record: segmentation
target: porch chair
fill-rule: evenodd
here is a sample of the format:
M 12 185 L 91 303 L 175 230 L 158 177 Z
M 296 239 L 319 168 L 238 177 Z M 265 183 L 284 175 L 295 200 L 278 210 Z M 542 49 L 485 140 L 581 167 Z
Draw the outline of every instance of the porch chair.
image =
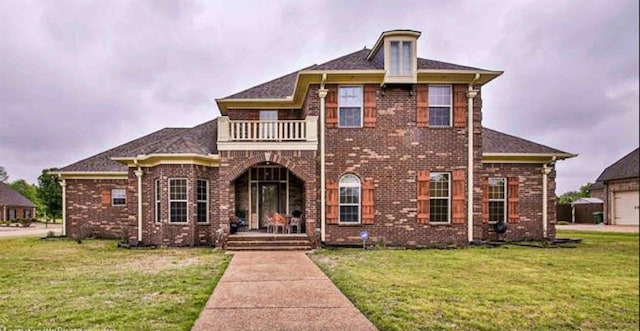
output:
M 282 228 L 282 232 L 284 235 L 286 229 L 287 221 L 285 217 L 276 212 L 271 217 L 273 221 L 273 225 L 274 233 L 278 233 L 278 228 Z
M 296 230 L 295 233 L 300 233 L 302 229 L 301 227 L 302 225 L 301 212 L 297 210 L 296 210 L 292 212 L 292 216 L 289 223 L 288 228 L 288 232 L 290 233 L 294 232 L 293 231 L 294 226 Z

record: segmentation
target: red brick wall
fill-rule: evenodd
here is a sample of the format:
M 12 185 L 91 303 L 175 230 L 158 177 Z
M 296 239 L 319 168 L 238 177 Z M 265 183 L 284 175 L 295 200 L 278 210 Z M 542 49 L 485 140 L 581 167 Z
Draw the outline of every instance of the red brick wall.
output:
M 520 220 L 515 223 L 507 221 L 508 231 L 502 238 L 509 241 L 518 240 L 543 240 L 542 211 L 542 164 L 517 164 L 493 163 L 484 165 L 484 172 L 478 175 L 480 176 L 485 175 L 489 177 L 501 177 L 505 178 L 515 176 L 519 177 L 520 182 L 519 187 L 519 208 Z M 547 233 L 549 238 L 555 238 L 556 209 L 555 184 L 555 169 L 548 176 L 548 231 Z M 493 240 L 498 239 L 496 234 L 489 224 L 481 224 L 480 231 L 482 235 L 482 239 L 489 239 Z
M 367 230 L 374 241 L 381 237 L 390 245 L 428 246 L 451 243 L 467 244 L 467 224 L 426 225 L 417 223 L 416 212 L 417 185 L 416 180 L 417 171 L 424 170 L 450 172 L 454 169 L 467 169 L 467 137 L 466 128 L 416 128 L 416 94 L 404 88 L 389 87 L 377 90 L 376 105 L 377 124 L 375 128 L 344 128 L 326 129 L 326 180 L 338 181 L 340 176 L 346 173 L 356 174 L 363 181 L 371 178 L 375 184 L 375 219 L 372 225 L 327 225 L 326 239 L 329 244 L 358 244 L 360 231 Z M 474 159 L 475 169 L 481 169 L 480 158 L 481 154 L 480 119 L 481 96 L 477 95 L 474 106 L 474 129 L 476 152 Z M 303 111 L 310 114 L 317 113 L 317 86 L 311 86 Z M 478 208 L 476 218 L 480 217 Z
M 135 209 L 131 210 L 131 204 L 137 203 L 134 188 L 129 185 L 129 180 L 124 179 L 110 180 L 86 180 L 68 179 L 66 189 L 66 232 L 68 236 L 73 237 L 79 235 L 84 228 L 89 228 L 91 233 L 100 237 L 120 238 L 124 228 L 129 229 L 129 236 L 135 237 L 136 221 Z M 123 206 L 112 206 L 111 203 L 102 204 L 102 190 L 126 189 L 126 198 L 127 204 Z
M 143 243 L 166 246 L 183 246 L 206 245 L 212 244 L 212 229 L 218 229 L 218 169 L 197 165 L 159 165 L 151 168 L 143 168 Z M 188 224 L 177 224 L 168 222 L 169 217 L 168 182 L 170 178 L 187 178 L 188 205 Z M 209 224 L 197 224 L 196 219 L 196 183 L 198 179 L 209 180 Z M 154 183 L 156 179 L 160 179 L 161 195 L 161 223 L 155 222 L 155 206 Z

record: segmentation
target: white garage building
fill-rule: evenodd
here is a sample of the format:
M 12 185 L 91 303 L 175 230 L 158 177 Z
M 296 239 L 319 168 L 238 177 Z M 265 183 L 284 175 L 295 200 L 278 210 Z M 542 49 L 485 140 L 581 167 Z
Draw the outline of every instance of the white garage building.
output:
M 604 216 L 607 224 L 624 225 L 634 225 L 638 226 L 640 221 L 640 174 L 639 149 L 636 149 L 605 169 L 591 188 L 591 197 L 601 198 L 604 202 Z

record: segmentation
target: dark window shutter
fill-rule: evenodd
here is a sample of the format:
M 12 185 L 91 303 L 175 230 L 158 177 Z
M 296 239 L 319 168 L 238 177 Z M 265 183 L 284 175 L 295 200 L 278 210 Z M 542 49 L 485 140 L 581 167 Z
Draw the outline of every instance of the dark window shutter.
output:
M 417 105 L 417 110 L 416 127 L 428 127 L 429 121 L 428 89 L 428 85 L 424 84 L 419 84 L 421 85 L 417 85 L 417 101 L 416 99 Z
M 481 179 L 482 200 L 481 205 L 482 222 L 484 223 L 488 223 L 489 219 L 489 192 L 488 177 L 484 175 Z
M 338 108 L 337 85 L 327 85 L 327 90 L 328 90 L 325 102 L 325 106 L 326 126 L 328 128 L 336 128 L 338 124 Z
M 519 177 L 508 177 L 508 216 L 509 222 L 518 222 L 520 218 L 519 211 Z
M 111 204 L 111 191 L 108 189 L 103 189 L 102 191 L 101 198 L 102 204 Z
M 426 170 L 427 171 L 419 171 L 417 177 L 417 218 L 419 223 L 425 224 L 429 224 L 430 215 L 429 210 L 430 206 L 429 202 L 430 196 L 429 186 L 430 182 L 430 171 Z
M 338 186 L 337 182 L 333 181 L 327 181 L 326 188 L 326 199 L 327 197 L 326 205 L 327 203 L 326 219 L 328 224 L 338 224 L 338 198 L 339 200 L 338 191 Z
M 466 95 L 467 89 L 465 85 L 457 84 L 453 86 L 453 123 L 454 127 L 460 128 L 464 128 L 466 126 L 467 108 L 467 100 Z
M 373 224 L 375 217 L 375 208 L 374 204 L 375 196 L 375 188 L 373 180 L 366 180 L 363 184 L 362 189 L 363 193 L 362 202 L 362 224 Z
M 376 115 L 377 111 L 376 100 L 377 84 L 366 84 L 364 87 L 364 127 L 369 128 L 376 128 Z
M 460 169 L 458 170 L 454 170 L 452 174 L 453 179 L 452 188 L 452 222 L 457 224 L 465 222 L 465 208 L 464 204 L 465 200 L 464 188 L 465 180 L 465 170 Z

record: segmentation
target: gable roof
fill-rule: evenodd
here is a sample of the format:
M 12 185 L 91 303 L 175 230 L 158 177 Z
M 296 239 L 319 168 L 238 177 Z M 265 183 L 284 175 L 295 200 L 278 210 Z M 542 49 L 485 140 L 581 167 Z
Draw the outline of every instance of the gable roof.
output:
M 572 154 L 565 152 L 515 136 L 487 128 L 483 128 L 483 153 L 494 154 L 552 154 L 572 156 Z
M 275 79 L 228 96 L 222 99 L 271 99 L 284 98 L 292 96 L 299 73 L 303 71 L 322 71 L 333 70 L 337 71 L 358 70 L 384 70 L 383 64 L 373 61 L 366 60 L 371 49 L 365 48 L 320 64 L 316 64 L 290 73 Z M 428 70 L 477 71 L 482 69 L 423 58 L 417 58 L 417 70 Z
M 597 180 L 597 182 L 614 180 L 616 179 L 635 178 L 639 177 L 639 173 L 640 161 L 639 163 L 640 148 L 636 148 L 636 149 L 606 168 L 600 175 Z
M 12 206 L 35 207 L 35 204 L 5 183 L 0 182 L 0 205 Z
M 131 157 L 143 154 L 185 154 L 185 153 L 206 155 L 217 153 L 217 146 L 215 140 L 217 136 L 217 118 L 191 128 L 165 128 L 80 161 L 66 166 L 58 170 L 58 172 L 110 172 L 127 171 L 127 167 L 120 163 L 111 159 L 114 157 Z

